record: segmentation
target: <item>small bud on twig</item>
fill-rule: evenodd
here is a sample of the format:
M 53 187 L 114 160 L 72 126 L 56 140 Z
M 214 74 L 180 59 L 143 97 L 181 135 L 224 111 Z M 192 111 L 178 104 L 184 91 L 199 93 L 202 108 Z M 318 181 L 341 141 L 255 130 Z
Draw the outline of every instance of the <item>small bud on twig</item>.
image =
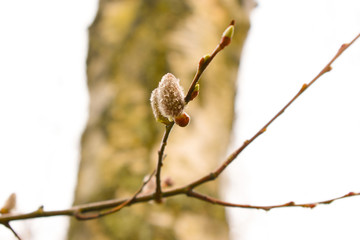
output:
M 224 32 L 223 32 L 220 44 L 223 48 L 224 47 L 230 44 L 232 38 L 234 34 L 234 22 L 233 20 Z
M 183 113 L 175 118 L 175 122 L 178 126 L 182 127 L 186 127 L 189 123 L 190 122 L 190 118 L 188 114 L 184 112 Z
M 224 37 L 232 39 L 232 38 L 234 34 L 234 25 L 230 25 L 223 33 L 222 37 L 224 38 Z
M 191 94 L 190 101 L 191 101 L 196 97 L 197 97 L 199 93 L 200 87 L 199 83 L 198 82 L 195 86 L 195 87 L 192 93 Z
M 209 54 L 204 55 L 201 59 L 200 58 L 199 65 L 200 67 L 207 63 L 211 57 Z
M 163 181 L 163 186 L 164 188 L 171 187 L 174 185 L 174 180 L 173 182 L 172 178 L 168 177 Z

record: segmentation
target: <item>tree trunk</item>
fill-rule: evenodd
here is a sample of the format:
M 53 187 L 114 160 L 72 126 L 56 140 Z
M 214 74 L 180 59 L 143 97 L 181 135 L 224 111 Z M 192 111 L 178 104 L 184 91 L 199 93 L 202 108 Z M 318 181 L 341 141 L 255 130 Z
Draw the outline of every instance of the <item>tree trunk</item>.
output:
M 236 30 L 232 43 L 214 59 L 200 81 L 200 95 L 187 106 L 187 112 L 191 117 L 191 123 L 185 128 L 175 127 L 169 139 L 161 178 L 170 177 L 177 187 L 190 182 L 210 172 L 224 159 L 234 117 L 234 106 L 235 88 L 240 53 L 248 28 L 248 16 L 237 0 L 217 0 L 209 1 L 189 0 L 185 1 L 171 0 L 100 0 L 98 13 L 90 29 L 90 41 L 87 64 L 88 85 L 90 94 L 89 120 L 82 138 L 82 152 L 74 204 L 79 204 L 108 199 L 129 197 L 139 188 L 145 175 L 150 173 L 156 168 L 157 154 L 165 127 L 154 119 L 149 101 L 151 92 L 157 85 L 163 75 L 170 72 L 180 79 L 181 84 L 187 91 L 195 72 L 199 59 L 205 54 L 210 53 L 217 44 L 223 31 L 233 18 L 236 22 Z M 69 239 L 79 240 L 132 239 L 197 239 L 228 239 L 228 233 L 224 208 L 182 196 L 167 199 L 163 204 L 139 204 L 125 208 L 118 213 L 99 219 L 83 222 L 72 220 L 69 233 Z M 200 191 L 215 196 L 219 196 L 219 181 L 202 186 Z

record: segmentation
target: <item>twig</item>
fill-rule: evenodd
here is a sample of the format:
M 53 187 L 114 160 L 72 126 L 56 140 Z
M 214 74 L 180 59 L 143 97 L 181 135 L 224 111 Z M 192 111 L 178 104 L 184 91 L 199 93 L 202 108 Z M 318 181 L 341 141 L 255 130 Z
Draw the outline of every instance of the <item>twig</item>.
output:
M 219 168 L 189 185 L 190 188 L 194 188 L 208 181 L 215 180 L 225 169 L 228 165 L 232 163 L 243 150 L 258 137 L 265 132 L 269 125 L 275 121 L 294 101 L 309 87 L 318 79 L 327 72 L 331 71 L 331 64 L 349 47 L 360 37 L 359 33 L 350 43 L 344 44 L 340 47 L 338 51 L 335 55 L 329 62 L 320 72 L 320 73 L 307 84 L 303 84 L 303 85 L 296 95 L 270 120 L 249 140 L 245 140 L 243 144 L 237 149 L 221 164 Z
M 218 53 L 223 49 L 230 44 L 231 40 L 233 34 L 235 21 L 233 19 L 230 24 L 224 32 L 221 39 L 219 43 L 213 51 L 211 55 L 206 55 L 201 58 L 198 65 L 197 71 L 195 75 L 185 98 L 185 102 L 187 103 L 191 101 L 191 97 L 196 85 L 199 81 L 202 74 L 206 68 Z M 160 149 L 158 152 L 158 159 L 156 177 L 156 181 L 155 200 L 157 203 L 161 203 L 161 196 L 162 192 L 161 187 L 161 170 L 163 163 L 163 157 L 168 138 L 173 126 L 174 126 L 174 122 L 169 123 L 171 124 L 166 125 L 165 133 L 164 134 Z
M 35 211 L 30 213 L 24 214 L 8 214 L 0 217 L 0 224 L 3 224 L 5 226 L 11 221 L 15 221 L 29 219 L 39 218 L 43 217 L 62 216 L 73 216 L 81 210 L 82 213 L 87 212 L 104 210 L 112 207 L 117 206 L 126 202 L 123 207 L 129 206 L 140 203 L 148 202 L 155 199 L 154 194 L 150 194 L 143 196 L 138 196 L 134 198 L 125 199 L 119 200 L 111 200 L 82 205 L 75 206 L 69 209 L 57 211 Z M 308 208 L 316 207 L 312 205 L 329 204 L 335 201 L 346 198 L 354 196 L 359 196 L 360 192 L 357 193 L 351 192 L 345 195 L 328 200 L 324 201 L 310 203 L 304 204 L 295 204 L 294 202 L 290 202 L 283 204 L 279 205 L 267 206 L 259 206 L 240 204 L 234 204 L 215 199 L 211 197 L 195 192 L 188 185 L 183 187 L 171 190 L 165 191 L 161 194 L 163 198 L 167 198 L 179 195 L 185 195 L 215 204 L 230 207 L 248 208 L 268 210 L 275 208 L 286 207 L 310 207 Z
M 101 217 L 118 211 L 122 209 L 123 207 L 128 206 L 136 202 L 136 203 L 147 202 L 154 199 L 153 194 L 144 196 L 138 198 L 139 195 L 148 182 L 149 182 L 154 175 L 155 170 L 144 183 L 143 183 L 139 189 L 131 198 L 118 200 L 119 199 L 113 200 L 101 201 L 93 203 L 80 205 L 75 206 L 68 209 L 63 210 L 51 211 L 44 211 L 43 206 L 41 206 L 36 210 L 32 212 L 23 214 L 7 214 L 0 216 L 0 223 L 7 227 L 8 223 L 11 221 L 15 221 L 29 219 L 46 217 L 61 216 L 73 216 L 80 220 L 88 220 Z M 85 213 L 104 210 L 112 208 L 106 212 L 97 213 L 93 214 L 85 214 Z
M 174 122 L 172 122 L 168 125 L 166 125 L 166 127 L 164 135 L 162 141 L 160 149 L 158 152 L 158 160 L 156 174 L 156 183 L 155 196 L 155 200 L 157 203 L 161 203 L 161 196 L 162 192 L 161 187 L 161 169 L 163 165 L 164 154 L 165 148 L 167 144 L 167 140 L 171 131 L 173 126 L 174 126 Z
M 18 235 L 14 229 L 10 226 L 9 222 L 8 222 L 3 225 L 12 231 L 11 232 L 15 235 L 15 237 L 19 240 L 21 240 L 20 236 Z
M 122 203 L 115 207 L 111 209 L 104 212 L 99 212 L 92 214 L 83 214 L 79 208 L 79 211 L 75 212 L 74 216 L 79 220 L 88 220 L 97 218 L 105 216 L 119 211 L 127 205 L 131 203 L 142 191 L 145 186 L 151 179 L 155 173 L 155 170 L 143 183 L 137 192 L 130 198 L 122 202 Z
M 185 98 L 185 102 L 187 103 L 191 100 L 191 96 L 194 90 L 196 85 L 199 81 L 202 74 L 206 68 L 217 54 L 227 46 L 230 44 L 234 28 L 233 29 L 235 22 L 236 21 L 232 20 L 229 25 L 227 29 L 225 30 L 219 43 L 213 51 L 211 55 L 206 55 L 201 58 L 198 65 L 197 71 L 194 77 L 187 94 Z
M 293 207 L 314 208 L 319 205 L 329 204 L 335 201 L 342 199 L 360 195 L 360 191 L 359 193 L 350 192 L 347 194 L 340 197 L 339 197 L 324 201 L 315 202 L 300 204 L 296 204 L 296 203 L 292 201 L 287 203 L 277 205 L 265 206 L 248 205 L 244 204 L 236 204 L 223 201 L 207 196 L 197 192 L 191 191 L 189 191 L 187 195 L 194 198 L 214 204 L 223 206 L 228 207 L 247 208 L 250 209 L 259 209 L 267 211 L 272 210 L 270 209 L 289 207 Z

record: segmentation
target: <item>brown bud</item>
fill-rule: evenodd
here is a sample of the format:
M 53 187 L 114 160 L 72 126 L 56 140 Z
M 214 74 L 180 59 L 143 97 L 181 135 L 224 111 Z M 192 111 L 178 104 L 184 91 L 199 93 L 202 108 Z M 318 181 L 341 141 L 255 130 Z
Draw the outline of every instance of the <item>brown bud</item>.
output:
M 189 124 L 190 120 L 190 116 L 187 113 L 183 112 L 183 113 L 176 117 L 175 116 L 175 120 L 174 118 L 176 124 L 181 127 L 185 127 Z
M 172 178 L 168 177 L 163 181 L 162 186 L 163 187 L 165 188 L 170 187 L 174 185 L 174 180 L 173 182 Z

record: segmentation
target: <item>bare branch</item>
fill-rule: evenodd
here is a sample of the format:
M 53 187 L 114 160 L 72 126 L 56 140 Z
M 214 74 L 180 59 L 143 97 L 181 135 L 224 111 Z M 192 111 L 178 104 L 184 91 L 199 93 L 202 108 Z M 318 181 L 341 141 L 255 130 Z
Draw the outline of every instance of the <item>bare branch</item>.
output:
M 325 66 L 316 77 L 311 80 L 308 84 L 304 84 L 298 92 L 284 107 L 257 132 L 251 139 L 247 140 L 237 149 L 231 154 L 228 157 L 219 168 L 194 182 L 189 185 L 190 188 L 194 188 L 206 182 L 214 180 L 231 164 L 244 149 L 258 137 L 265 132 L 269 125 L 275 121 L 294 101 L 309 87 L 318 79 L 327 72 L 331 71 L 331 64 L 349 47 L 360 37 L 359 33 L 351 42 L 347 44 L 343 44 L 335 55 Z
M 155 170 L 143 183 L 137 192 L 130 198 L 124 201 L 117 206 L 111 209 L 104 212 L 99 212 L 91 214 L 84 214 L 80 211 L 82 210 L 80 208 L 79 211 L 75 212 L 74 215 L 78 220 L 88 220 L 102 217 L 119 211 L 127 205 L 129 204 L 136 199 L 136 198 L 142 191 L 145 186 L 151 179 L 155 173 Z
M 226 30 L 225 30 L 219 43 L 213 51 L 211 55 L 206 55 L 201 58 L 198 65 L 197 71 L 194 77 L 191 85 L 185 98 L 185 102 L 187 103 L 191 100 L 191 96 L 194 90 L 196 85 L 199 81 L 202 74 L 206 68 L 217 54 L 227 46 L 230 44 L 232 36 L 233 30 L 234 32 L 234 26 L 235 22 L 233 19 Z
M 259 209 L 268 210 L 276 208 L 289 207 L 298 207 L 313 208 L 321 204 L 329 204 L 335 201 L 346 198 L 360 195 L 360 193 L 351 192 L 345 195 L 325 201 L 301 204 L 290 202 L 284 204 L 268 206 L 261 206 L 238 204 L 229 203 L 192 191 L 197 187 L 208 182 L 216 179 L 238 156 L 243 150 L 259 136 L 266 131 L 269 125 L 277 119 L 300 95 L 320 77 L 331 70 L 331 64 L 349 47 L 360 37 L 359 33 L 350 43 L 342 45 L 336 54 L 314 79 L 311 80 L 308 84 L 304 84 L 295 96 L 270 120 L 250 139 L 245 141 L 242 145 L 231 154 L 225 160 L 215 171 L 208 174 L 191 183 L 179 188 L 162 192 L 161 186 L 161 168 L 163 163 L 165 150 L 168 138 L 174 124 L 174 122 L 167 125 L 158 155 L 158 163 L 156 172 L 153 172 L 149 178 L 144 182 L 136 193 L 131 197 L 127 199 L 116 199 L 75 206 L 65 210 L 49 211 L 45 211 L 42 206 L 33 212 L 22 214 L 15 214 L 2 212 L 0 215 L 0 223 L 11 230 L 18 239 L 20 238 L 10 225 L 11 221 L 57 216 L 73 216 L 80 220 L 87 220 L 104 216 L 118 211 L 127 206 L 130 206 L 134 204 L 147 202 L 154 200 L 161 203 L 161 199 L 171 197 L 178 195 L 184 195 L 214 204 L 229 207 L 233 207 Z M 200 59 L 199 66 L 196 74 L 185 98 L 186 103 L 192 100 L 192 95 L 199 80 L 201 75 L 208 65 L 218 52 L 230 43 L 234 23 L 232 22 L 225 31 L 220 42 L 211 55 L 206 55 Z M 155 174 L 156 188 L 155 193 L 149 194 L 142 196 L 139 195 Z
M 4 226 L 11 230 L 11 231 L 15 236 L 18 240 L 21 240 L 20 236 L 17 234 L 15 230 L 11 227 L 9 223 L 5 223 L 7 224 L 4 224 Z
M 168 125 L 166 125 L 166 129 L 163 137 L 160 149 L 158 153 L 158 161 L 156 175 L 156 181 L 155 200 L 156 202 L 161 203 L 161 197 L 162 199 L 161 193 L 162 195 L 161 184 L 161 169 L 163 165 L 164 153 L 168 138 L 173 126 L 174 126 L 174 122 L 173 122 Z
M 219 43 L 213 51 L 211 55 L 206 55 L 200 59 L 198 66 L 197 71 L 194 77 L 191 85 L 186 96 L 185 95 L 185 100 L 186 104 L 193 99 L 192 95 L 195 89 L 196 84 L 198 83 L 200 78 L 202 74 L 206 68 L 217 54 L 223 49 L 230 44 L 234 29 L 234 23 L 235 25 L 234 19 L 224 32 L 221 39 Z M 163 157 L 168 137 L 174 125 L 174 122 L 169 123 L 171 124 L 166 125 L 164 136 L 162 141 L 160 149 L 158 152 L 158 159 L 156 177 L 156 183 L 155 200 L 157 203 L 161 203 L 161 196 L 162 192 L 161 187 L 161 170 L 163 163 Z
M 214 204 L 223 206 L 228 207 L 244 208 L 253 209 L 259 209 L 267 211 L 272 210 L 270 209 L 289 207 L 296 207 L 311 208 L 311 209 L 323 204 L 329 204 L 335 201 L 342 199 L 360 195 L 360 191 L 359 193 L 350 192 L 347 194 L 340 197 L 339 197 L 324 201 L 314 202 L 309 203 L 297 204 L 293 201 L 282 204 L 276 205 L 265 206 L 261 206 L 242 204 L 236 204 L 223 201 L 192 191 L 187 192 L 187 196 L 195 198 L 204 201 Z

